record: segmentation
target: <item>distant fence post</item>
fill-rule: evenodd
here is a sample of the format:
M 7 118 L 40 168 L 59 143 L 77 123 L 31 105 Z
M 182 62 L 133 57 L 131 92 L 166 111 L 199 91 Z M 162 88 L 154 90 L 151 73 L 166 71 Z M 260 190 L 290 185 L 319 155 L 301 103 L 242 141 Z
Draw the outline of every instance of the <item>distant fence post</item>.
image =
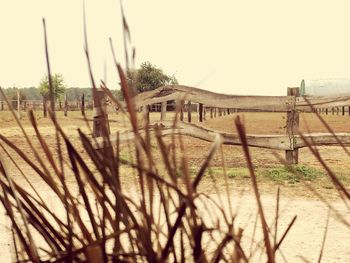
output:
M 93 137 L 101 137 L 101 136 L 109 134 L 110 132 L 108 120 L 108 115 L 106 111 L 105 96 L 105 94 L 103 90 L 96 90 L 96 94 L 93 94 L 94 98 L 93 120 Z
M 199 117 L 199 122 L 203 122 L 203 104 L 201 103 L 199 103 L 199 109 L 198 107 Z
M 144 105 L 142 108 L 143 114 L 144 126 L 148 125 L 150 120 L 149 107 L 151 106 L 147 105 Z
M 187 105 L 188 109 L 187 107 L 188 118 L 188 122 L 191 123 L 191 101 L 188 101 Z
M 161 121 L 164 121 L 166 117 L 167 105 L 167 101 L 163 101 L 165 102 L 161 102 Z
M 21 119 L 21 105 L 20 96 L 20 92 L 21 91 L 17 90 L 17 111 L 18 119 Z
M 180 111 L 179 112 L 179 117 L 180 121 L 183 121 L 184 119 L 184 101 L 182 100 L 177 100 L 176 103 L 176 110 Z
M 83 92 L 81 99 L 81 113 L 84 117 L 85 113 L 85 97 Z
M 286 150 L 285 154 L 286 156 L 286 160 L 287 164 L 297 164 L 298 162 L 298 149 L 294 149 L 295 141 L 295 135 L 298 131 L 299 123 L 299 114 L 296 110 L 295 107 L 296 97 L 300 96 L 300 92 L 299 88 L 288 88 L 287 91 L 287 95 L 289 96 L 293 96 L 294 100 L 292 104 L 293 108 L 289 111 L 287 112 L 287 116 L 286 121 L 287 119 L 286 128 L 286 132 L 289 137 L 291 146 L 293 150 Z
M 47 101 L 44 95 L 43 98 L 43 116 L 46 117 L 47 117 Z
M 67 117 L 68 111 L 68 105 L 67 94 L 65 94 L 64 103 L 64 116 Z

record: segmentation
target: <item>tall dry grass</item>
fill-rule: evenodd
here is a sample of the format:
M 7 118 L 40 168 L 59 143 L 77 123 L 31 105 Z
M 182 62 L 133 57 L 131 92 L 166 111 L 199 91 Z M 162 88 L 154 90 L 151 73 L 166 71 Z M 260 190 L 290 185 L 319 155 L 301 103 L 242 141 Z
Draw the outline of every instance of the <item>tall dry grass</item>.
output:
M 103 143 L 103 147 L 95 148 L 96 142 L 92 136 L 79 130 L 80 143 L 85 153 L 80 152 L 63 130 L 55 115 L 52 85 L 50 80 L 51 107 L 49 113 L 56 132 L 56 147 L 52 148 L 41 134 L 33 113 L 29 112 L 29 117 L 41 148 L 37 148 L 12 109 L 12 112 L 32 152 L 30 157 L 11 141 L 0 134 L 2 152 L 15 164 L 21 175 L 27 179 L 31 189 L 27 189 L 12 179 L 2 158 L 0 160 L 0 183 L 1 187 L 0 200 L 10 220 L 14 233 L 15 254 L 17 262 L 219 262 L 248 262 L 259 248 L 258 244 L 250 244 L 255 247 L 252 251 L 242 246 L 243 229 L 236 226 L 234 212 L 204 193 L 198 191 L 198 186 L 209 167 L 214 155 L 221 148 L 221 138 L 217 135 L 195 177 L 190 175 L 186 154 L 186 147 L 181 136 L 172 136 L 171 141 L 165 141 L 160 132 L 161 127 L 139 124 L 133 101 L 133 91 L 128 87 L 124 72 L 115 57 L 111 40 L 112 53 L 126 103 L 126 110 L 111 93 L 105 83 L 101 82 L 100 87 L 121 110 L 131 125 L 135 138 L 128 146 L 134 158 L 124 159 L 120 156 L 120 140 L 112 145 L 108 131 L 106 114 L 100 114 Z M 260 249 L 264 252 L 267 262 L 276 262 L 276 253 L 296 220 L 295 216 L 286 229 L 278 230 L 279 210 L 279 191 L 276 198 L 276 211 L 273 225 L 269 226 L 264 211 L 243 125 L 238 117 L 234 123 L 240 137 L 258 207 L 258 216 L 263 236 L 263 245 Z M 39 193 L 26 177 L 26 172 L 17 162 L 18 157 L 42 179 L 65 213 L 57 211 L 48 205 L 45 198 L 48 193 Z M 328 167 L 312 143 L 304 139 L 311 151 L 325 169 L 345 203 L 349 202 L 350 194 Z M 123 188 L 121 173 L 126 171 L 120 167 L 128 167 L 137 177 L 136 190 Z M 96 97 L 97 87 L 92 72 L 88 47 L 86 25 L 85 21 L 85 49 L 95 102 L 95 106 L 104 104 Z M 152 138 L 156 140 L 158 149 L 162 154 L 161 164 L 155 160 L 154 148 L 151 142 Z M 45 51 L 47 60 L 48 75 L 51 76 L 45 24 L 44 20 Z M 230 204 L 231 194 L 226 177 L 226 184 L 224 196 Z M 125 41 L 130 32 L 123 14 Z M 73 177 L 77 192 L 72 186 L 72 182 L 66 182 L 68 177 Z M 208 203 L 216 207 L 215 212 L 201 207 L 208 207 Z M 177 113 L 174 122 L 174 128 L 178 120 Z M 145 133 L 140 134 L 140 128 L 144 128 Z M 319 259 L 322 260 L 322 247 Z M 159 169 L 160 165 L 166 169 Z

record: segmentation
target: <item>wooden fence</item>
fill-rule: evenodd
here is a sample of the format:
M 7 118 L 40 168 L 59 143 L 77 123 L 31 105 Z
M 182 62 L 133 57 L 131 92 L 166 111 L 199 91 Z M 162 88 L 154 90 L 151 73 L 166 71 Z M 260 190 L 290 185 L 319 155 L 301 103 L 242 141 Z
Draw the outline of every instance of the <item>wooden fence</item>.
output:
M 240 111 L 281 112 L 286 113 L 286 135 L 247 135 L 249 145 L 255 147 L 285 150 L 287 163 L 292 164 L 298 163 L 298 149 L 309 145 L 350 145 L 350 133 L 319 133 L 299 135 L 299 112 L 317 112 L 321 114 L 327 114 L 350 115 L 350 96 L 299 97 L 299 88 L 288 88 L 286 96 L 240 96 L 221 94 L 182 85 L 170 85 L 139 94 L 133 98 L 135 108 L 143 110 L 146 118 L 152 110 L 161 112 L 161 118 L 160 122 L 163 126 L 163 135 L 175 133 L 187 135 L 205 140 L 212 141 L 217 132 L 197 125 L 192 124 L 192 111 L 198 111 L 199 122 L 203 122 L 206 118 L 214 118 Z M 93 108 L 93 102 L 85 102 L 84 95 L 80 101 L 58 103 L 57 109 L 65 110 L 65 116 L 68 110 L 81 110 L 83 115 L 85 108 Z M 20 93 L 17 100 L 9 102 L 20 114 L 22 109 L 43 107 L 43 101 L 34 101 L 20 100 Z M 180 121 L 177 127 L 171 127 L 169 123 L 165 122 L 166 114 L 169 104 L 171 108 L 178 107 L 180 114 Z M 233 134 L 221 133 L 224 144 L 239 146 L 240 142 L 237 136 Z M 121 134 L 121 141 L 133 138 L 133 134 Z M 101 117 L 99 111 L 94 111 L 94 121 Z M 0 100 L 0 110 L 5 110 L 4 102 Z M 97 137 L 100 132 L 97 127 L 93 134 Z M 101 98 L 105 96 L 101 94 Z
M 191 105 L 198 104 L 198 110 L 199 122 L 203 122 L 206 118 L 213 118 L 225 115 L 237 111 L 286 112 L 286 135 L 247 135 L 249 145 L 255 147 L 284 150 L 286 154 L 286 162 L 290 164 L 294 164 L 298 163 L 298 149 L 310 145 L 350 145 L 350 133 L 318 133 L 299 135 L 298 133 L 300 112 L 328 112 L 324 109 L 341 109 L 344 116 L 346 107 L 349 113 L 350 96 L 304 97 L 299 97 L 299 88 L 288 88 L 287 92 L 287 96 L 239 96 L 220 94 L 196 88 L 178 85 L 169 85 L 150 91 L 139 94 L 134 99 L 135 108 L 144 110 L 145 116 L 149 118 L 149 111 L 150 105 L 161 104 L 161 117 L 159 125 L 163 126 L 162 135 L 175 134 L 182 134 L 209 141 L 212 141 L 218 132 L 196 125 L 192 124 L 192 114 Z M 167 102 L 175 101 L 180 113 L 180 121 L 175 128 L 172 124 L 165 122 Z M 224 144 L 233 145 L 240 145 L 241 143 L 237 135 L 225 133 L 221 133 Z M 133 139 L 133 133 L 127 133 L 120 136 L 120 141 Z M 187 119 L 185 116 L 185 111 L 187 114 Z
M 20 110 L 23 111 L 29 110 L 31 109 L 36 111 L 37 110 L 43 110 L 43 100 L 20 100 L 19 102 L 16 100 L 8 100 L 11 105 L 13 109 L 18 110 L 18 105 L 20 105 Z M 81 100 L 75 100 L 71 101 L 67 102 L 68 111 L 80 111 L 82 107 L 82 103 Z M 56 110 L 61 111 L 65 110 L 65 105 L 64 101 L 59 101 L 57 102 L 56 103 Z M 2 100 L 0 100 L 0 111 L 5 111 L 9 110 L 9 108 L 6 102 Z M 85 101 L 85 105 L 84 108 L 87 109 L 92 109 L 93 107 L 93 102 L 91 101 Z

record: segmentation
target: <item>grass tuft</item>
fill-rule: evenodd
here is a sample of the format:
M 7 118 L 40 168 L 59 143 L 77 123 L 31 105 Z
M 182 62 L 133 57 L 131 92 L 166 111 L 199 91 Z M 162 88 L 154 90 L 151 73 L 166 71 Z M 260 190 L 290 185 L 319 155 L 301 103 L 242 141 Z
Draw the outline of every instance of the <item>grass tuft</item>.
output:
M 297 182 L 306 181 L 312 181 L 322 176 L 323 172 L 315 168 L 304 165 L 297 165 L 293 168 L 296 170 L 292 171 L 286 167 L 285 166 L 268 170 L 266 172 L 266 177 L 267 177 L 273 181 L 278 182 L 286 182 L 290 184 L 299 183 Z

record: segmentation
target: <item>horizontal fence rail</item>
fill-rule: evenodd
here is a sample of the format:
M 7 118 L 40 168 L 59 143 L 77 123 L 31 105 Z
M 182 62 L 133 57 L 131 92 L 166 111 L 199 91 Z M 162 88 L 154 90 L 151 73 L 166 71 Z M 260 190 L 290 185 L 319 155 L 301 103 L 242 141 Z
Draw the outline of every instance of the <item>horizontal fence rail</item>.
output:
M 290 110 L 294 107 L 293 102 L 293 98 L 290 96 L 241 96 L 220 94 L 191 87 L 179 85 L 169 85 L 150 91 L 138 94 L 134 99 L 136 108 L 166 101 L 176 100 L 174 101 L 184 100 L 205 105 L 206 107 L 227 108 L 231 108 L 246 109 L 264 111 L 278 111 L 285 112 Z
M 178 85 L 167 85 L 154 90 L 141 93 L 134 98 L 136 108 L 141 107 L 146 105 L 150 105 L 167 101 L 178 100 L 190 101 L 193 103 L 197 103 L 205 105 L 206 107 L 219 108 L 227 108 L 243 110 L 251 110 L 271 112 L 286 112 L 294 110 L 310 112 L 315 108 L 329 108 L 346 106 L 350 105 L 350 96 L 334 96 L 302 97 L 298 97 L 298 95 L 294 101 L 293 96 L 246 96 L 221 94 L 186 86 Z
M 311 133 L 311 134 L 295 135 L 294 140 L 286 135 L 247 135 L 247 139 L 249 147 L 254 147 L 279 150 L 293 150 L 307 147 L 305 140 L 307 141 L 309 145 L 316 146 L 330 146 L 339 145 L 339 141 L 343 146 L 350 146 L 350 133 Z M 160 122 L 148 128 L 151 132 L 157 124 L 159 128 L 162 136 L 175 135 L 180 135 L 189 136 L 210 142 L 213 142 L 217 134 L 221 135 L 223 144 L 228 145 L 242 145 L 238 135 L 237 134 L 225 133 L 209 129 L 198 125 L 181 122 L 179 122 L 173 127 L 173 122 L 167 121 L 169 122 Z M 123 143 L 134 140 L 136 135 L 131 131 L 127 131 L 119 134 L 119 142 Z M 95 148 L 100 148 L 104 147 L 103 138 L 97 138 L 95 142 Z M 118 138 L 111 136 L 111 144 L 115 143 Z M 141 129 L 139 133 L 142 135 L 146 133 L 146 129 Z

